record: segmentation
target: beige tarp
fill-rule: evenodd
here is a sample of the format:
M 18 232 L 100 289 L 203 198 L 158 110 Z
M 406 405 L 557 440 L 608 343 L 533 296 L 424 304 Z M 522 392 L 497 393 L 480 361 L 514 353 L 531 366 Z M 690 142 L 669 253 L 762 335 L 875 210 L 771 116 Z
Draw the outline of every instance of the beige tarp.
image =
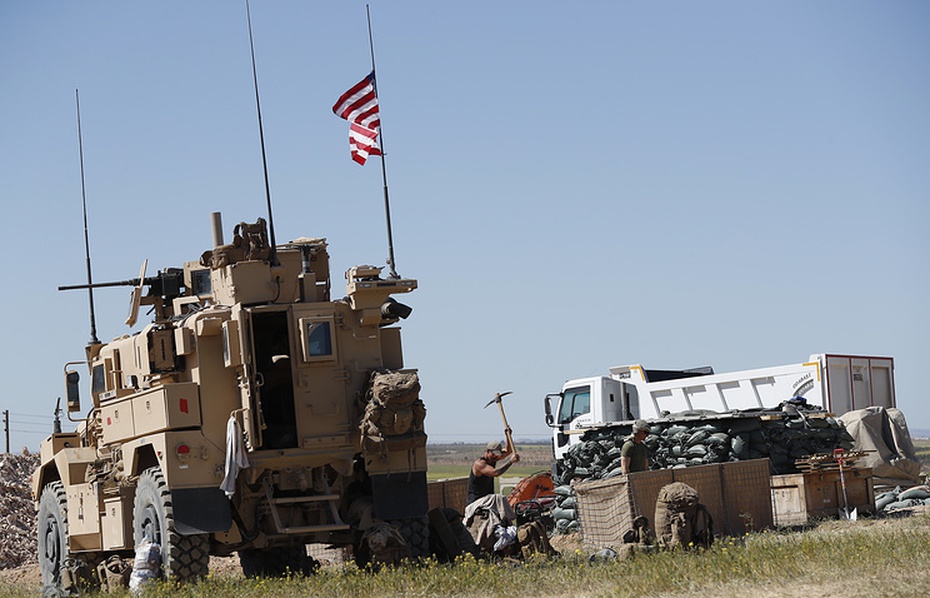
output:
M 849 412 L 839 417 L 854 440 L 853 451 L 869 451 L 864 458 L 857 461 L 857 465 L 871 468 L 876 483 L 892 485 L 911 485 L 919 480 L 920 464 L 910 437 L 904 415 L 899 409 L 875 406 Z

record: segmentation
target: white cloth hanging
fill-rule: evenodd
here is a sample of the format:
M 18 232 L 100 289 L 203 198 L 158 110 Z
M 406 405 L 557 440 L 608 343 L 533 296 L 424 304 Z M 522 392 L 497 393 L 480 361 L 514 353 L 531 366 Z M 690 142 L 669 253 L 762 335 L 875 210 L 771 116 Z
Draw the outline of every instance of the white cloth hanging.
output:
M 236 416 L 232 414 L 227 422 L 226 433 L 226 441 L 225 476 L 220 487 L 230 499 L 234 495 L 236 486 L 236 479 L 239 469 L 246 468 L 250 466 L 247 456 L 243 435 Z

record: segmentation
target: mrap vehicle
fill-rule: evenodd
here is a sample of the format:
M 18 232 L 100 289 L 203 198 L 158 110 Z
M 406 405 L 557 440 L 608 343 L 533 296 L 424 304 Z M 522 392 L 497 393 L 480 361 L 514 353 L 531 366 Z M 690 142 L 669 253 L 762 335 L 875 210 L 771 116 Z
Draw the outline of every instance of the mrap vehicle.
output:
M 698 412 L 707 417 L 705 412 L 728 414 L 743 411 L 776 408 L 783 402 L 796 397 L 805 399 L 808 404 L 839 415 L 849 411 L 874 406 L 895 407 L 893 358 L 888 357 L 830 354 L 813 354 L 807 362 L 717 374 L 710 366 L 681 370 L 651 370 L 637 364 L 611 367 L 610 375 L 567 380 L 559 393 L 547 395 L 544 404 L 547 424 L 553 429 L 552 445 L 554 459 L 562 458 L 570 446 L 579 442 L 586 431 L 630 422 L 636 419 L 657 419 Z
M 399 322 L 412 311 L 391 296 L 414 291 L 417 280 L 381 275 L 381 267 L 359 266 L 348 269 L 345 296 L 332 299 L 327 242 L 320 238 L 300 238 L 276 247 L 269 243 L 265 221 L 237 224 L 232 243 L 223 244 L 220 215 L 213 214 L 213 248 L 181 268 L 168 268 L 133 280 L 62 288 L 133 285 L 129 326 L 135 323 L 140 306 L 150 306 L 155 318 L 138 332 L 101 344 L 93 334 L 84 360 L 65 365 L 69 418 L 80 411 L 78 366 L 87 364 L 91 407 L 72 432 L 56 432 L 41 444 L 41 463 L 31 480 L 38 511 L 38 548 L 43 584 L 59 587 L 115 555 L 126 558 L 146 539 L 160 546 L 165 576 L 183 581 L 206 575 L 210 555 L 238 554 L 245 574 L 252 576 L 307 571 L 315 564 L 305 548 L 310 542 L 352 547 L 357 559 L 371 558 L 370 533 L 386 525 L 415 558 L 428 551 L 425 412 L 416 371 L 404 369 Z

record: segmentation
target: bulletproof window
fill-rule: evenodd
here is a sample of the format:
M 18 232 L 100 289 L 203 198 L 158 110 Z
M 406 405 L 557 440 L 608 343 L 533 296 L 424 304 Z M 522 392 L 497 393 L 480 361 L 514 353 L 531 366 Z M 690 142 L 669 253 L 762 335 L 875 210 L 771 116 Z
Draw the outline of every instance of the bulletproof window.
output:
M 307 349 L 307 354 L 308 358 L 328 356 L 332 355 L 332 342 L 330 324 L 326 321 L 320 322 L 309 322 L 306 327 Z
M 562 400 L 558 419 L 558 423 L 562 424 L 570 422 L 576 418 L 589 412 L 590 410 L 590 387 L 579 387 L 566 390 Z
M 92 370 L 92 394 L 97 395 L 106 391 L 106 383 L 104 367 L 102 364 L 94 366 Z
M 334 334 L 335 328 L 332 317 L 319 315 L 319 316 L 304 317 L 299 319 L 303 362 L 330 361 L 336 358 L 337 349 Z
M 206 269 L 196 270 L 191 271 L 191 290 L 193 294 L 199 296 L 210 295 L 212 290 L 210 271 Z

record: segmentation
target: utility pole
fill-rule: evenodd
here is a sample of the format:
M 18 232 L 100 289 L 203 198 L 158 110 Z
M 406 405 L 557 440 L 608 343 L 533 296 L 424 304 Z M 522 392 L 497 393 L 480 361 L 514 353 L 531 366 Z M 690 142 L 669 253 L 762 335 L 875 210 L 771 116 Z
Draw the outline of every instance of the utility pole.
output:
M 6 453 L 9 454 L 10 452 L 9 423 L 9 410 L 4 410 L 3 415 L 4 413 L 4 421 L 5 437 L 6 443 L 5 441 Z

